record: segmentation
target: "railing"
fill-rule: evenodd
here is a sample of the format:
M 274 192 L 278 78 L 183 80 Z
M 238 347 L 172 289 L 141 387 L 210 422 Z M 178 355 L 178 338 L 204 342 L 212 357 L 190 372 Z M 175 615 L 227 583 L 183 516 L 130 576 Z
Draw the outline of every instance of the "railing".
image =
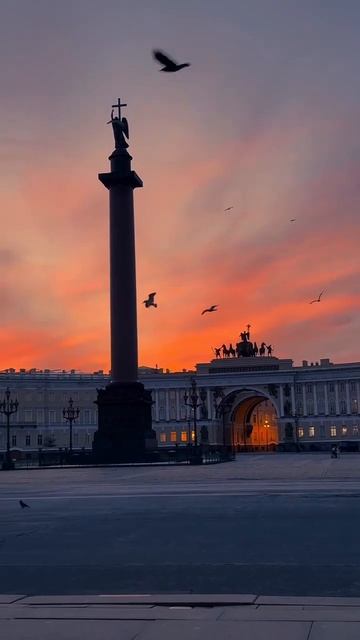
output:
M 235 451 L 230 447 L 224 447 L 212 445 L 199 445 L 198 447 L 192 446 L 178 446 L 170 448 L 162 447 L 146 452 L 142 459 L 137 462 L 151 464 L 167 464 L 171 465 L 188 464 L 193 465 L 206 464 L 216 464 L 230 461 L 235 459 Z M 71 456 L 69 451 L 65 449 L 55 449 L 43 450 L 39 449 L 39 451 L 27 454 L 26 457 L 16 460 L 15 465 L 18 468 L 43 467 L 76 465 L 83 466 L 101 464 L 94 456 L 91 450 L 83 450 L 73 451 Z

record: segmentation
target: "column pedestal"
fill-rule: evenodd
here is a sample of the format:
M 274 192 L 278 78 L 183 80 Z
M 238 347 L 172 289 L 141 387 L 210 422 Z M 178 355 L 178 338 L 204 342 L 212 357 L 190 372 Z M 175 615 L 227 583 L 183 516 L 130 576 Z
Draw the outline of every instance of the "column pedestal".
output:
M 96 403 L 98 407 L 98 431 L 94 434 L 93 450 L 96 462 L 103 463 L 142 462 L 150 458 L 150 453 L 157 445 L 156 434 L 152 427 L 151 407 L 152 403 L 151 392 L 146 390 L 141 382 L 131 383 L 112 383 L 104 389 L 99 389 Z

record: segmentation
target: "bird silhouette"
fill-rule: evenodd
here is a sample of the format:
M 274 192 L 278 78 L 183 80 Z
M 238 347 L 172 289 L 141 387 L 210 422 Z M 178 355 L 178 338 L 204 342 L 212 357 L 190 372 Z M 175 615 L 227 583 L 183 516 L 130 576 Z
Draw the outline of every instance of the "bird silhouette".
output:
M 218 305 L 213 305 L 209 308 L 207 308 L 202 311 L 201 315 L 203 315 L 208 312 L 209 313 L 216 311 L 217 311 L 217 309 Z
M 226 212 L 231 210 L 235 207 L 234 206 L 230 206 L 226 208 L 225 207 L 224 212 Z
M 23 501 L 21 500 L 19 500 L 20 507 L 23 509 L 26 508 L 30 508 L 30 506 Z
M 324 290 L 319 294 L 318 298 L 313 300 L 308 303 L 311 304 L 318 302 L 320 303 L 321 302 L 321 298 L 323 294 L 326 291 Z
M 154 297 L 155 299 L 156 292 L 153 292 L 149 294 L 147 299 L 143 301 L 143 305 L 144 303 L 146 308 L 147 308 L 151 306 L 157 307 L 158 306 L 154 301 Z
M 292 219 L 290 219 L 290 222 L 292 222 L 296 221 L 296 218 Z
M 160 71 L 171 73 L 177 72 L 183 68 L 190 66 L 190 63 L 177 64 L 175 61 L 170 58 L 163 52 L 159 50 L 154 50 L 153 53 L 154 58 L 164 67 Z

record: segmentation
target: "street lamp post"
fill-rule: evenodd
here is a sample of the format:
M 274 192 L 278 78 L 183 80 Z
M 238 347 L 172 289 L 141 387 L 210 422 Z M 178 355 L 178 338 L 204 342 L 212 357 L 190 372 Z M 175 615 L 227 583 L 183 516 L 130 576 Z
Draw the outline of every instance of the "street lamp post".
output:
M 18 411 L 18 400 L 10 400 L 11 393 L 9 387 L 6 388 L 4 400 L 0 404 L 0 413 L 6 416 L 7 422 L 7 443 L 6 456 L 5 460 L 2 465 L 2 470 L 7 470 L 14 469 L 14 464 L 11 458 L 10 445 L 10 416 Z
M 72 456 L 73 445 L 72 438 L 72 427 L 74 422 L 78 419 L 80 412 L 79 408 L 73 408 L 73 401 L 70 396 L 68 403 L 68 407 L 63 409 L 63 416 L 65 420 L 69 423 L 69 451 Z
M 201 463 L 201 459 L 198 453 L 197 423 L 197 410 L 200 406 L 204 404 L 206 397 L 206 393 L 205 389 L 201 389 L 198 394 L 196 380 L 192 377 L 191 384 L 191 388 L 189 394 L 186 391 L 184 394 L 184 404 L 192 408 L 193 412 L 194 443 L 195 451 L 195 456 L 197 463 Z
M 270 425 L 267 419 L 265 419 L 264 424 L 264 425 L 266 432 L 266 451 L 268 451 L 268 431 L 270 427 Z

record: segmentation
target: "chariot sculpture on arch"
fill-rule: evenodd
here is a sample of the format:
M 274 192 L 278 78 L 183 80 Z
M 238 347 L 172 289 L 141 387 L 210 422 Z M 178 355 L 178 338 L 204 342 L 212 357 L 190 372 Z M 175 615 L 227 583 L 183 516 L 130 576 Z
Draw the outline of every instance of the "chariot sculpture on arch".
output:
M 267 349 L 267 356 L 271 358 L 273 351 L 273 345 L 268 345 L 264 342 L 258 347 L 257 343 L 250 340 L 250 330 L 251 326 L 249 323 L 245 330 L 240 333 L 240 337 L 241 341 L 236 343 L 236 348 L 233 347 L 232 343 L 229 344 L 229 348 L 224 342 L 219 348 L 214 347 L 213 351 L 216 359 L 236 357 L 238 358 L 243 357 L 248 357 L 265 356 L 266 351 Z

